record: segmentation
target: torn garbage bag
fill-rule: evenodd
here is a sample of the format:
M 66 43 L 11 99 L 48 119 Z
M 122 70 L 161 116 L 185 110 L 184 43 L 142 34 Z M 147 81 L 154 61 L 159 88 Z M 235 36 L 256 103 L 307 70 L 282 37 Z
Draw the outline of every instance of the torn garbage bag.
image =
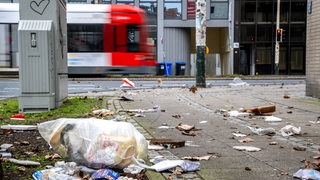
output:
M 81 118 L 79 119 L 63 118 L 38 124 L 38 130 L 41 135 L 50 145 L 53 149 L 57 151 L 60 155 L 64 156 L 73 161 L 87 166 L 93 168 L 100 168 L 107 166 L 122 168 L 126 167 L 130 164 L 136 163 L 136 159 L 144 159 L 147 153 L 147 142 L 145 138 L 131 123 L 106 120 Z

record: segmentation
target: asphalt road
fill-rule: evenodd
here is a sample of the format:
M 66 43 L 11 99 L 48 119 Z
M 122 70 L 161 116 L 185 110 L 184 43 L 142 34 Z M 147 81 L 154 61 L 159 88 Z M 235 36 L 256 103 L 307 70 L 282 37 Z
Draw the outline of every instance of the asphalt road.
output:
M 70 79 L 68 82 L 68 93 L 71 94 L 81 93 L 94 92 L 112 91 L 119 90 L 122 83 L 121 78 L 109 80 L 110 79 L 95 79 L 91 80 L 87 79 Z M 20 83 L 18 79 L 0 79 L 0 98 L 15 97 L 19 96 Z M 303 78 L 299 78 L 295 79 L 254 79 L 242 80 L 249 84 L 270 84 L 298 84 L 305 83 Z M 173 80 L 167 79 L 162 81 L 161 88 L 182 87 L 189 87 L 195 85 L 195 79 L 175 79 Z M 135 83 L 135 89 L 156 88 L 160 87 L 156 79 L 148 79 L 146 80 L 136 79 L 131 80 Z M 233 79 L 210 79 L 205 81 L 208 87 L 213 86 L 226 86 L 233 82 Z

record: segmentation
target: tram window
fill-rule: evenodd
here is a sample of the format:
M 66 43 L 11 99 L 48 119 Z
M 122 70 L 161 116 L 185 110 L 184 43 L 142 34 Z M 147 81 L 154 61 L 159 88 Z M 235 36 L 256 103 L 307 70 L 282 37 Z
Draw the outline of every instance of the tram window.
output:
M 99 24 L 68 24 L 68 52 L 102 52 L 103 50 L 103 26 Z
M 140 40 L 139 31 L 139 27 L 137 25 L 131 24 L 129 25 L 127 25 L 127 44 L 128 52 L 138 52 L 139 50 L 139 46 L 140 42 L 139 38 Z

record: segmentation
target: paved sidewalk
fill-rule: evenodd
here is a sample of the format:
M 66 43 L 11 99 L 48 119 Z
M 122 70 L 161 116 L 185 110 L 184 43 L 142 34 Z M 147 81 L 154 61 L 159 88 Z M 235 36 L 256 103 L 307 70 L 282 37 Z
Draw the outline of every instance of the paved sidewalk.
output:
M 148 156 L 164 155 L 170 159 L 182 158 L 186 156 L 203 156 L 209 153 L 219 155 L 220 157 L 200 161 L 200 170 L 195 173 L 185 173 L 179 178 L 192 179 L 217 179 L 221 180 L 232 179 L 264 179 L 269 180 L 282 179 L 293 179 L 293 174 L 304 166 L 303 160 L 313 160 L 309 157 L 319 154 L 320 142 L 320 124 L 315 124 L 309 121 L 316 121 L 320 114 L 320 100 L 305 97 L 305 83 L 296 85 L 265 85 L 247 86 L 198 88 L 194 94 L 187 88 L 164 88 L 127 91 L 127 96 L 132 97 L 135 101 L 124 101 L 118 102 L 117 108 L 130 109 L 149 109 L 159 105 L 162 110 L 152 113 L 144 113 L 147 117 L 132 117 L 138 125 L 142 126 L 147 138 L 166 138 L 185 141 L 189 144 L 183 147 L 158 151 L 150 151 Z M 272 123 L 266 122 L 261 116 L 227 117 L 223 116 L 222 110 L 228 111 L 265 105 L 276 104 L 276 110 L 273 115 L 282 119 L 282 122 Z M 162 126 L 175 127 L 180 123 L 192 125 L 200 129 L 200 135 L 192 136 L 184 135 L 175 128 L 163 129 L 158 128 Z M 301 134 L 283 138 L 279 130 L 287 125 L 292 125 L 296 127 L 301 127 Z M 274 128 L 276 132 L 275 136 L 256 135 L 247 127 Z M 259 152 L 236 151 L 232 146 L 252 146 L 260 148 Z M 255 142 L 243 143 L 237 141 L 243 138 L 233 136 L 235 132 L 245 134 Z M 176 114 L 181 115 L 181 119 L 173 118 Z M 298 151 L 296 147 L 305 148 L 305 151 Z M 270 145 L 271 142 L 277 142 L 277 145 Z M 168 171 L 164 176 L 171 175 Z M 174 179 L 178 178 L 173 174 Z M 289 98 L 284 98 L 285 94 Z

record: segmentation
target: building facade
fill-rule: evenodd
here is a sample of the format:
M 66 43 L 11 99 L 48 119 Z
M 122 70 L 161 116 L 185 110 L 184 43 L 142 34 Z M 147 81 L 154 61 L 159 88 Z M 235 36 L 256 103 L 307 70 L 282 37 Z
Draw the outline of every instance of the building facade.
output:
M 307 96 L 311 96 L 316 98 L 320 98 L 320 53 L 319 55 L 320 49 L 319 50 L 320 44 L 320 22 L 319 24 L 320 16 L 320 2 L 316 0 L 308 0 L 307 11 L 307 44 L 306 48 L 307 50 L 306 61 L 307 59 L 306 68 L 306 94 Z
M 235 0 L 235 25 L 234 36 L 235 42 L 239 42 L 239 52 L 235 53 L 234 63 L 235 73 L 242 74 L 249 74 L 254 75 L 255 73 L 262 74 L 275 74 L 274 70 L 275 60 L 276 24 L 277 0 Z M 280 42 L 279 69 L 279 74 L 286 74 L 290 75 L 297 74 L 301 75 L 305 74 L 306 38 L 306 12 L 307 2 L 304 0 L 280 0 L 280 28 L 283 29 L 282 42 Z
M 206 11 L 207 27 L 206 42 L 209 52 L 206 56 L 206 75 L 245 74 L 253 75 L 258 74 L 274 74 L 275 40 L 276 4 L 277 0 L 206 0 Z M 146 9 L 150 39 L 150 43 L 154 45 L 154 52 L 156 53 L 158 62 L 172 62 L 172 71 L 175 71 L 175 62 L 186 62 L 186 75 L 195 75 L 195 8 L 196 10 L 195 0 L 68 0 L 68 3 L 98 3 L 111 4 L 122 3 L 134 5 Z M 280 45 L 280 74 L 305 74 L 306 38 L 306 12 L 307 0 L 281 0 L 281 6 L 280 27 L 284 30 L 283 41 Z M 0 2 L 17 2 L 17 0 L 0 0 Z

